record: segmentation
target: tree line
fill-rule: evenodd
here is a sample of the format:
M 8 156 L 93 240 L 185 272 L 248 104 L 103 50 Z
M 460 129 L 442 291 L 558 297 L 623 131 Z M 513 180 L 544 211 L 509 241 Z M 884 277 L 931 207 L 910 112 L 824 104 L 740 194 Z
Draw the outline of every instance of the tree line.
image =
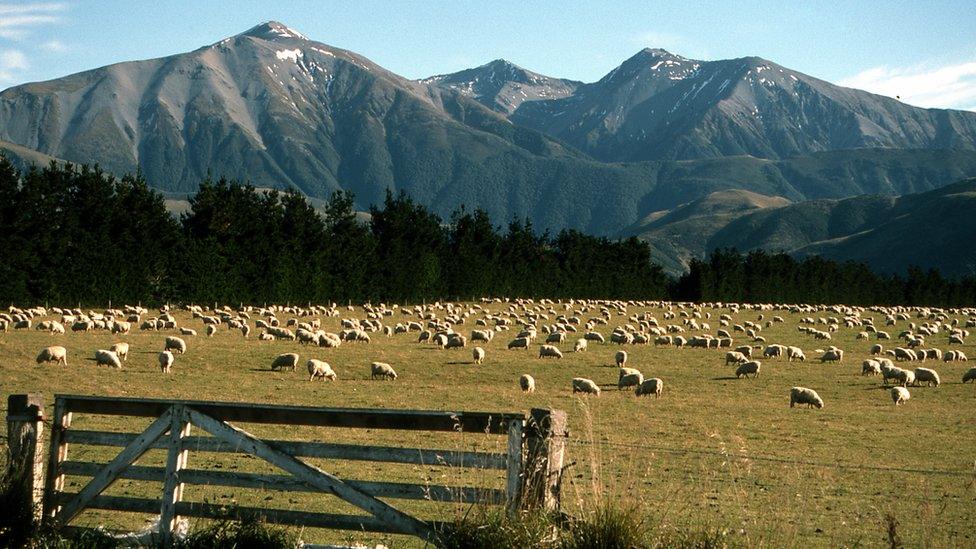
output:
M 785 255 L 754 252 L 744 256 L 730 250 L 717 251 L 706 261 L 693 261 L 688 273 L 674 280 L 652 262 L 649 245 L 635 238 L 613 240 L 564 229 L 556 234 L 537 231 L 529 219 L 516 219 L 498 227 L 483 210 L 460 207 L 445 221 L 405 194 L 388 192 L 382 204 L 371 207 L 367 215 L 355 212 L 353 194 L 339 190 L 317 210 L 297 191 L 260 190 L 243 183 L 207 179 L 189 201 L 189 209 L 177 217 L 167 211 L 165 200 L 137 173 L 118 178 L 94 167 L 54 164 L 21 172 L 0 155 L 0 304 L 98 305 L 107 304 L 185 302 L 225 304 L 387 302 L 412 303 L 442 299 L 465 300 L 489 296 L 516 297 L 715 300 L 725 301 L 959 305 L 976 303 L 976 279 L 946 280 L 934 272 L 910 271 L 907 277 L 880 276 L 861 264 L 841 264 L 816 258 L 799 261 Z

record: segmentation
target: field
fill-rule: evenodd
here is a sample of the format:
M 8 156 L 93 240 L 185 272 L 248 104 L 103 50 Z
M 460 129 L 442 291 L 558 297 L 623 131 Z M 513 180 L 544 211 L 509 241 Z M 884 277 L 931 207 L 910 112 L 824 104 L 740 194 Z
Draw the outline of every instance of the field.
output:
M 804 363 L 765 358 L 758 379 L 736 379 L 721 350 L 627 345 L 628 365 L 665 381 L 663 397 L 636 398 L 632 390 L 618 391 L 614 354 L 621 346 L 591 342 L 586 352 L 572 353 L 574 333 L 561 346 L 564 359 L 539 359 L 536 343 L 527 350 L 505 350 L 516 332 L 501 332 L 485 347 L 488 359 L 481 366 L 473 363 L 470 349 L 444 350 L 417 341 L 417 332 L 387 336 L 373 332 L 371 344 L 347 342 L 337 349 L 306 347 L 292 341 L 262 341 L 222 327 L 214 337 L 187 336 L 188 353 L 177 355 L 173 373 L 162 375 L 156 361 L 165 336 L 176 331 L 134 331 L 119 337 L 103 331 L 54 335 L 30 329 L 0 333 L 0 393 L 44 392 L 48 403 L 59 393 L 357 407 L 509 412 L 545 407 L 568 411 L 571 435 L 566 459 L 577 463 L 566 472 L 562 509 L 577 514 L 608 500 L 619 506 L 637 505 L 648 529 L 721 532 L 732 546 L 880 546 L 896 535 L 906 546 L 973 546 L 976 542 L 976 387 L 960 382 L 970 363 L 925 361 L 943 378 L 940 388 L 911 387 L 912 400 L 896 408 L 879 377 L 861 377 L 861 364 L 875 340 L 855 340 L 860 329 L 841 326 L 828 344 L 796 330 L 801 316 L 844 318 L 832 310 L 800 315 L 781 310 L 763 312 L 767 320 L 778 314 L 786 320 L 761 330 L 767 342 L 801 346 L 808 357 Z M 499 475 L 435 466 L 381 466 L 321 461 L 316 464 L 345 478 L 453 484 L 461 480 L 502 487 Z M 350 509 L 325 496 L 248 491 L 210 487 L 187 487 L 186 500 L 349 513 Z M 504 446 L 504 437 L 470 434 L 397 433 L 395 443 L 420 447 L 496 450 Z M 295 428 L 286 433 L 247 426 L 254 434 L 288 439 L 389 443 L 391 433 Z M 398 536 L 309 531 L 301 533 L 306 541 L 383 542 L 395 547 L 419 545 L 418 541 Z M 254 459 L 190 453 L 190 465 L 270 472 Z M 91 356 L 117 341 L 129 341 L 132 350 L 123 370 L 95 366 Z M 77 522 L 130 528 L 142 526 L 145 517 L 88 511 Z M 418 515 L 448 519 L 464 511 L 464 504 L 394 503 Z M 789 390 L 795 384 L 816 389 L 826 403 L 824 409 L 789 408 Z M 635 313 L 650 312 L 663 324 L 681 324 L 681 317 L 665 321 L 664 309 L 631 306 L 596 329 L 605 336 Z M 327 360 L 339 374 L 336 382 L 309 382 L 303 366 L 307 357 Z M 119 425 L 115 419 L 86 416 L 72 423 L 77 428 L 134 431 L 148 422 Z M 158 498 L 159 484 L 120 480 L 108 493 Z M 36 353 L 49 344 L 68 348 L 68 367 L 35 363 Z M 600 397 L 572 395 L 569 381 L 576 376 L 592 378 L 604 389 Z M 377 360 L 392 363 L 400 377 L 393 383 L 369 379 L 369 362 Z M 272 359 L 283 352 L 298 352 L 302 358 L 297 372 L 269 370 Z M 832 344 L 847 351 L 841 364 L 821 364 L 815 351 Z M 960 349 L 974 358 L 974 344 L 949 346 L 946 332 L 928 337 L 927 347 Z M 883 312 L 863 311 L 894 338 L 916 318 L 885 327 Z M 72 449 L 71 459 L 108 460 L 107 449 Z M 174 313 L 179 325 L 205 332 L 201 321 L 182 310 Z M 523 372 L 536 377 L 536 393 L 523 394 L 516 383 Z M 703 308 L 713 335 L 726 309 Z M 733 325 L 758 320 L 759 311 L 744 310 L 733 315 Z M 483 313 L 475 311 L 457 330 L 467 336 Z M 339 318 L 321 317 L 325 331 L 340 332 Z M 343 318 L 366 318 L 360 307 L 340 310 Z M 138 463 L 162 463 L 164 454 L 154 450 Z M 413 320 L 398 313 L 382 320 L 386 325 Z M 77 491 L 84 479 L 69 477 L 66 490 Z M 750 342 L 742 332 L 733 333 L 736 346 Z M 486 304 L 495 313 L 508 310 L 509 304 Z M 578 315 L 584 320 L 600 314 L 595 308 Z M 555 314 L 573 314 L 556 303 Z M 880 342 L 888 348 L 902 344 L 894 340 Z M 282 323 L 293 315 L 278 313 Z

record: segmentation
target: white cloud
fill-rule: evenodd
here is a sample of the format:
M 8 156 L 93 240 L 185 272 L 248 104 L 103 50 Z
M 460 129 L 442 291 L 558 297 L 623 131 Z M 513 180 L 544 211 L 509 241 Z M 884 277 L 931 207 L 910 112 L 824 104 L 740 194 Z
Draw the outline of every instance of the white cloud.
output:
M 0 38 L 15 40 L 21 40 L 29 36 L 34 27 L 60 22 L 61 18 L 59 13 L 65 10 L 67 6 L 63 3 L 39 2 L 37 3 L 13 4 L 0 3 Z
M 18 50 L 0 50 L 0 84 L 12 82 L 17 79 L 18 73 L 29 68 L 29 63 L 25 54 Z
M 976 110 L 976 61 L 939 66 L 927 64 L 906 67 L 891 67 L 885 66 L 873 67 L 839 81 L 840 85 L 861 89 L 879 94 L 898 98 L 903 102 L 924 107 Z

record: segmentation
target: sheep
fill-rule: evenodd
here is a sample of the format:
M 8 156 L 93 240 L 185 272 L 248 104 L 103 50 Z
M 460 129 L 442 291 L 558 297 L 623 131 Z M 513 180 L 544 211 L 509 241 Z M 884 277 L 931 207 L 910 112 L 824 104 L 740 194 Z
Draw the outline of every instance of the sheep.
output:
M 778 344 L 771 344 L 766 347 L 763 352 L 763 357 L 767 358 L 780 357 L 786 354 L 786 346 Z
M 247 338 L 251 330 L 251 328 L 246 324 L 242 324 L 240 328 L 243 338 Z
M 882 354 L 884 350 L 883 345 L 879 344 L 874 344 L 870 349 L 870 354 L 874 356 L 878 356 Z
M 565 340 L 565 336 L 566 336 L 565 332 L 557 331 L 557 332 L 550 333 L 546 339 L 546 343 L 563 343 Z
M 208 324 L 206 327 L 206 333 L 208 337 L 211 337 L 217 333 L 217 326 L 213 324 Z
M 180 338 L 172 336 L 170 336 L 165 339 L 164 351 L 175 350 L 180 354 L 184 354 L 187 347 L 185 341 Z
M 902 386 L 906 387 L 911 384 L 914 384 L 915 380 L 915 375 L 913 371 L 899 368 L 894 371 L 890 377 L 894 379 L 899 382 Z
M 898 386 L 891 389 L 890 393 L 892 400 L 896 406 L 901 404 L 909 400 L 911 396 L 907 388 Z
M 974 384 L 976 384 L 976 367 L 967 370 L 964 374 L 962 379 L 962 383 L 964 384 L 970 381 L 974 381 Z
M 940 378 L 937 372 L 932 369 L 919 367 L 914 369 L 915 384 L 918 385 L 924 383 L 929 386 L 933 386 L 938 387 L 940 384 Z
M 300 356 L 296 353 L 284 353 L 277 356 L 272 362 L 270 366 L 271 370 L 284 370 L 286 367 L 293 371 L 295 370 Z
M 37 364 L 48 362 L 53 362 L 67 366 L 67 351 L 65 347 L 59 346 L 51 346 L 41 350 L 36 359 Z
M 310 376 L 308 381 L 312 381 L 317 377 L 323 380 L 328 379 L 334 382 L 337 378 L 337 375 L 328 363 L 317 359 L 309 359 L 306 365 Z
M 625 387 L 639 386 L 644 381 L 642 373 L 635 369 L 622 367 L 619 369 L 618 382 L 618 390 L 621 390 Z
M 535 391 L 535 381 L 533 377 L 528 374 L 523 374 L 519 380 L 519 385 L 522 391 L 525 392 L 531 393 Z
M 812 389 L 801 387 L 792 387 L 790 394 L 790 407 L 792 408 L 797 404 L 807 404 L 808 407 L 813 406 L 820 410 L 824 407 L 824 403 L 820 396 Z
M 738 352 L 747 358 L 751 358 L 752 356 L 753 348 L 749 345 L 742 345 L 735 348 L 734 351 Z
M 628 356 L 626 351 L 621 350 L 615 353 L 615 363 L 617 367 L 622 367 L 626 364 Z
M 168 351 L 164 351 L 158 354 L 158 362 L 163 373 L 169 373 L 174 362 L 175 358 L 172 352 Z
M 595 341 L 599 343 L 605 343 L 605 339 L 603 335 L 597 332 L 590 331 L 584 334 L 584 339 L 591 341 Z
M 274 341 L 275 337 L 271 334 L 266 331 L 263 331 L 258 337 L 259 342 L 260 341 Z
M 580 338 L 575 342 L 574 347 L 574 352 L 577 353 L 582 352 L 586 350 L 588 346 L 588 341 L 584 338 Z
M 383 379 L 396 380 L 398 376 L 394 369 L 389 364 L 381 362 L 371 362 L 371 378 L 375 380 L 378 376 Z
M 843 351 L 839 349 L 834 348 L 830 348 L 824 352 L 820 359 L 821 363 L 832 362 L 838 362 L 842 361 L 843 357 Z
M 485 350 L 480 347 L 474 347 L 472 354 L 475 364 L 482 364 L 485 358 L 486 354 Z
M 97 366 L 105 365 L 121 369 L 122 365 L 120 358 L 114 352 L 109 350 L 100 349 L 95 351 L 95 361 Z
M 881 364 L 876 360 L 866 359 L 862 364 L 862 370 L 861 375 L 872 375 L 870 376 L 879 375 L 882 373 Z
M 663 381 L 658 378 L 649 378 L 641 383 L 635 390 L 635 395 L 639 397 L 645 395 L 653 394 L 657 397 L 660 397 L 663 391 Z
M 561 352 L 557 347 L 550 345 L 541 345 L 539 351 L 539 358 L 554 358 L 561 359 L 563 356 Z
M 181 327 L 179 330 L 181 335 L 188 336 L 196 336 L 197 332 L 193 329 L 184 327 Z
M 465 336 L 458 334 L 451 334 L 448 338 L 446 345 L 443 347 L 446 349 L 458 348 L 462 348 L 466 347 L 467 339 Z
M 804 362 L 806 358 L 804 352 L 798 347 L 793 346 L 789 346 L 786 351 L 789 362 L 796 360 Z
M 591 394 L 599 396 L 601 391 L 598 385 L 590 379 L 577 377 L 572 379 L 572 393 L 580 393 Z
M 752 360 L 739 365 L 735 372 L 736 378 L 738 378 L 744 375 L 748 378 L 748 374 L 753 374 L 753 377 L 758 377 L 761 367 L 761 361 Z
M 725 360 L 725 365 L 732 364 L 738 364 L 743 363 L 748 361 L 745 355 L 740 352 L 736 351 L 731 351 L 726 353 Z
M 968 359 L 964 352 L 956 350 L 945 352 L 943 360 L 944 362 L 963 361 L 967 361 Z
M 521 348 L 523 349 L 527 349 L 530 341 L 528 337 L 520 337 L 511 341 L 507 346 L 508 349 L 517 349 Z
M 127 357 L 129 350 L 129 344 L 124 342 L 120 342 L 115 344 L 109 349 L 113 352 L 124 362 L 127 361 Z

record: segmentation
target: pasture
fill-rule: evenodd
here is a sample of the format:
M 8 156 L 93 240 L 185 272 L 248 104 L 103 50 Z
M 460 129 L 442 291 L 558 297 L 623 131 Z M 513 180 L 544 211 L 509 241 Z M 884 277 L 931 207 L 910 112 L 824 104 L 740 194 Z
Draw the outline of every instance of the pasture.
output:
M 683 324 L 682 311 L 692 314 L 697 310 L 668 304 L 627 304 L 625 312 L 612 308 L 606 324 L 592 327 L 607 338 L 605 345 L 590 340 L 586 352 L 573 353 L 573 343 L 583 332 L 567 334 L 560 359 L 538 359 L 543 333 L 526 349 L 506 350 L 521 326 L 498 332 L 490 343 L 470 341 L 470 333 L 485 314 L 525 313 L 521 304 L 497 303 L 462 304 L 467 317 L 453 329 L 469 337 L 466 349 L 444 349 L 418 341 L 418 333 L 370 333 L 371 343 L 345 342 L 337 348 L 306 346 L 294 341 L 258 341 L 252 310 L 249 338 L 223 325 L 209 338 L 202 322 L 183 309 L 171 311 L 180 327 L 194 328 L 200 336 L 182 336 L 189 349 L 176 357 L 171 374 L 161 373 L 156 359 L 165 338 L 178 330 L 145 331 L 134 324 L 129 335 L 113 335 L 103 330 L 55 335 L 31 329 L 0 332 L 0 393 L 29 392 L 62 393 L 349 407 L 509 412 L 540 408 L 561 408 L 569 414 L 570 437 L 561 506 L 572 514 L 608 502 L 622 506 L 638 506 L 648 529 L 722 532 L 730 545 L 886 546 L 892 533 L 908 546 L 973 546 L 976 542 L 976 386 L 960 381 L 973 362 L 924 361 L 942 375 L 941 387 L 910 387 L 911 400 L 895 407 L 880 376 L 861 376 L 861 364 L 877 339 L 857 340 L 861 326 L 845 327 L 840 310 L 800 312 L 702 307 L 698 310 L 711 329 L 681 334 L 716 333 L 721 313 L 732 315 L 731 325 L 758 322 L 766 342 L 797 346 L 807 353 L 804 363 L 765 358 L 757 378 L 735 378 L 735 365 L 725 365 L 725 349 L 610 344 L 613 327 L 639 323 L 632 316 L 646 312 L 663 326 Z M 504 479 L 452 467 L 380 465 L 320 460 L 314 463 L 342 477 L 447 484 L 476 475 L 483 485 L 503 485 Z M 185 499 L 235 505 L 349 511 L 326 497 L 205 487 L 188 489 Z M 397 443 L 419 447 L 496 450 L 504 445 L 504 437 L 454 433 L 442 435 L 397 432 Z M 391 433 L 303 428 L 283 432 L 245 426 L 256 435 L 278 438 L 382 444 Z M 636 397 L 632 389 L 618 391 L 614 353 L 627 350 L 627 366 L 664 381 L 663 396 Z M 395 547 L 419 545 L 415 539 L 377 534 L 307 531 L 302 538 L 318 542 L 380 541 Z M 601 317 L 600 305 L 527 303 L 526 308 L 549 316 L 537 324 L 554 324 L 556 316 Z M 911 312 L 893 326 L 885 326 L 885 313 L 865 308 L 859 314 L 892 335 L 885 349 L 905 344 L 896 338 L 909 324 L 935 321 Z M 464 511 L 466 504 L 407 502 L 396 506 L 421 515 L 449 519 Z M 87 511 L 78 522 L 128 528 L 141 527 L 147 517 Z M 128 360 L 122 369 L 95 366 L 94 353 L 121 340 L 131 344 Z M 797 330 L 802 317 L 839 319 L 839 328 L 827 343 Z M 192 454 L 190 459 L 210 460 L 207 465 L 234 470 L 271 471 L 253 459 Z M 789 407 L 791 386 L 814 388 L 825 401 L 825 408 Z M 976 358 L 976 333 L 960 345 L 948 345 L 948 331 L 926 337 L 925 348 L 958 349 Z M 118 481 L 110 493 L 158 498 L 158 483 Z M 339 380 L 309 382 L 304 362 L 311 357 L 329 362 Z M 339 308 L 337 317 L 318 315 L 324 331 L 339 333 L 341 318 L 367 318 L 362 307 Z M 53 344 L 68 348 L 68 366 L 34 363 L 39 350 Z M 77 418 L 72 427 L 133 431 L 147 424 L 115 426 L 111 417 Z M 589 377 L 603 388 L 600 396 L 573 395 L 570 382 L 573 377 Z M 370 362 L 389 362 L 399 374 L 395 381 L 370 380 Z M 297 371 L 271 371 L 272 359 L 289 351 L 301 355 Z M 821 364 L 815 351 L 833 344 L 845 351 L 842 362 Z M 385 326 L 420 319 L 399 310 L 380 319 Z M 535 393 L 521 393 L 517 381 L 524 372 L 536 378 Z M 108 460 L 108 450 L 85 448 L 73 457 Z M 476 344 L 488 351 L 484 364 L 476 365 L 470 353 Z M 154 450 L 138 463 L 161 463 L 166 454 Z M 733 332 L 734 345 L 757 344 L 740 332 Z M 970 316 L 955 310 L 946 314 L 962 326 Z M 69 477 L 65 489 L 76 492 L 82 479 Z M 296 315 L 278 311 L 282 326 Z M 446 310 L 430 306 L 429 311 L 443 319 Z M 775 315 L 786 321 L 765 325 Z

